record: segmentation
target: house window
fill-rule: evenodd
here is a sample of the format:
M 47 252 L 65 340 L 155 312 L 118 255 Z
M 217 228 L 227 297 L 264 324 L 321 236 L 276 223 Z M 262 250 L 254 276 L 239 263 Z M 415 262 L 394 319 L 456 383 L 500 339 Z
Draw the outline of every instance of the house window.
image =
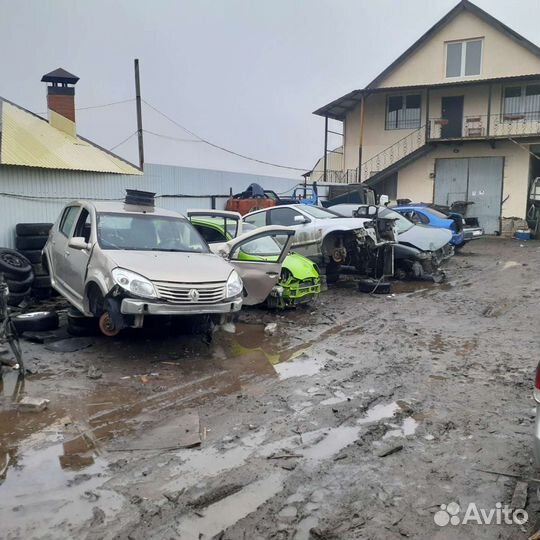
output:
M 421 107 L 421 95 L 416 95 L 394 96 L 389 96 L 387 102 L 387 109 L 385 129 L 412 129 L 420 127 Z
M 446 44 L 446 78 L 480 75 L 481 71 L 482 47 L 483 43 L 481 39 L 456 42 L 451 42 Z
M 503 115 L 510 115 L 523 116 L 528 119 L 536 120 L 540 120 L 540 84 L 529 84 L 531 85 L 513 86 L 504 88 L 504 94 Z

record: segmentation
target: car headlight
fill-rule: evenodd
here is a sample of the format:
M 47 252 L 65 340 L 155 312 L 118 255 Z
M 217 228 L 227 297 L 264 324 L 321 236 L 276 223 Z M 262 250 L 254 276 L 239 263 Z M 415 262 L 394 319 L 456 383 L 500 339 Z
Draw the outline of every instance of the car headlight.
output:
M 232 298 L 238 296 L 242 292 L 243 288 L 243 283 L 239 275 L 236 270 L 233 270 L 228 279 L 226 285 L 226 298 Z
M 153 284 L 148 279 L 134 272 L 121 268 L 115 268 L 112 272 L 112 276 L 116 284 L 118 285 L 127 291 L 137 296 L 148 298 L 157 298 L 157 293 Z

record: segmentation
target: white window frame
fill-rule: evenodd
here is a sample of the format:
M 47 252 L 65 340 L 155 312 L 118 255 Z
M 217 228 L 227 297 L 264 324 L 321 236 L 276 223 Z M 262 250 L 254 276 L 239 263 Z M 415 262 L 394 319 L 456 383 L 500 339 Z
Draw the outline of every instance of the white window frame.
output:
M 501 111 L 502 115 L 524 115 L 525 117 L 536 118 L 540 119 L 540 110 L 525 111 L 526 90 L 528 86 L 540 86 L 540 81 L 531 81 L 526 83 L 520 84 L 509 84 L 503 87 L 502 92 Z M 511 112 L 506 110 L 506 88 L 516 88 L 518 87 L 520 88 L 520 110 Z
M 445 41 L 445 54 L 444 73 L 445 79 L 459 79 L 464 78 L 477 77 L 482 75 L 484 47 L 484 37 L 478 37 L 463 40 Z M 479 73 L 470 75 L 465 75 L 466 61 L 466 44 L 470 42 L 474 42 L 479 41 L 481 42 L 480 61 L 480 68 Z M 461 53 L 461 57 L 460 74 L 455 76 L 447 76 L 448 60 L 448 45 L 457 44 L 458 43 L 462 44 Z

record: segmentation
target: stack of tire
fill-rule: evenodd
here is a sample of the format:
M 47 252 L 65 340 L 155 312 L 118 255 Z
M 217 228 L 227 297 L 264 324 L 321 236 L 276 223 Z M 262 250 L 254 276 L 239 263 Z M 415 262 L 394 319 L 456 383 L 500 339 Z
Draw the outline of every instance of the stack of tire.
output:
M 42 263 L 42 250 L 48 238 L 49 231 L 52 226 L 50 223 L 19 223 L 16 227 L 16 247 L 19 252 L 29 260 L 32 266 L 34 275 L 34 280 L 32 286 L 32 294 L 35 298 L 42 299 L 48 298 L 52 292 L 49 274 L 47 270 Z
M 21 304 L 23 300 L 31 295 L 34 276 L 32 265 L 22 254 L 15 250 L 7 248 L 0 248 L 0 273 L 2 273 L 9 289 L 8 304 L 12 306 L 17 306 Z

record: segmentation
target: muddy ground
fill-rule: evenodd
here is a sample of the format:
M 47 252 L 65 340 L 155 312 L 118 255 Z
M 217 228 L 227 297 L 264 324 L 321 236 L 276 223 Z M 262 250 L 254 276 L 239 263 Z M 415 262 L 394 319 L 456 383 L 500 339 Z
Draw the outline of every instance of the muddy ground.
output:
M 350 281 L 325 293 L 317 306 L 277 314 L 255 309 L 242 311 L 237 323 L 218 329 L 209 345 L 201 336 L 179 335 L 167 326 L 128 332 L 112 340 L 98 336 L 38 344 L 24 341 L 23 349 L 34 372 L 20 389 L 14 372 L 5 373 L 0 391 L 0 483 L 0 538 L 7 539 L 249 539 L 378 539 L 525 538 L 539 528 L 536 484 L 529 481 L 526 525 L 436 525 L 433 517 L 441 504 L 474 502 L 479 508 L 492 509 L 496 503 L 510 504 L 517 478 L 492 472 L 531 478 L 540 476 L 532 464 L 531 442 L 535 411 L 531 393 L 537 359 L 540 243 L 486 239 L 469 246 L 447 263 L 448 283 L 440 285 L 398 285 L 393 296 L 371 296 L 357 292 Z M 49 409 L 39 413 L 18 413 L 15 401 L 22 395 L 50 399 Z M 277 333 L 268 336 L 263 329 L 269 322 L 277 322 Z M 69 353 L 50 350 L 57 347 L 79 349 Z

